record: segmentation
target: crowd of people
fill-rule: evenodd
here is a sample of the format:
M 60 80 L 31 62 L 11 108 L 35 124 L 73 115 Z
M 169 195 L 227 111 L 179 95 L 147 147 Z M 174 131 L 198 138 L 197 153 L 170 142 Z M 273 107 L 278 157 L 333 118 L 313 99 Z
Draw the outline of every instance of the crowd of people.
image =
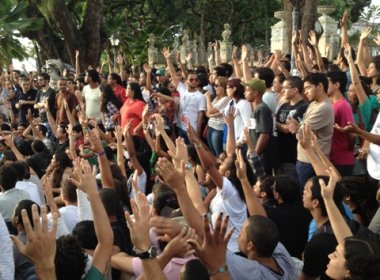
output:
M 316 34 L 312 30 L 307 40 L 294 32 L 292 40 L 297 69 L 291 73 L 289 56 L 277 51 L 265 58 L 260 53 L 255 59 L 244 45 L 234 49 L 231 63 L 222 63 L 217 42 L 207 65 L 194 65 L 188 55 L 186 65 L 174 64 L 172 52 L 166 47 L 162 51 L 167 67 L 155 68 L 144 64 L 139 74 L 126 69 L 121 56 L 107 70 L 88 68 L 82 75 L 78 65 L 75 73 L 65 72 L 53 87 L 48 73 L 29 73 L 11 68 L 1 74 L 0 117 L 0 280 L 74 279 L 290 279 L 380 279 L 380 192 L 378 186 L 380 173 L 380 57 L 371 57 L 366 44 L 371 29 L 362 30 L 357 51 L 349 45 L 347 33 L 347 11 L 342 18 L 342 46 L 335 63 L 320 55 Z

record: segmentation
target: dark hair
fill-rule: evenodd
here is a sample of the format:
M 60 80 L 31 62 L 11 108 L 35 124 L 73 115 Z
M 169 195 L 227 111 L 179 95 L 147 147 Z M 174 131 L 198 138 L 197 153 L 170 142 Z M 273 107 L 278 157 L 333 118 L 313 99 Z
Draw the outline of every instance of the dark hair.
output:
M 325 204 L 323 198 L 321 194 L 321 187 L 319 181 L 321 178 L 325 183 L 327 186 L 329 179 L 329 177 L 325 176 L 314 176 L 307 181 L 312 183 L 311 184 L 311 197 L 312 199 L 316 199 L 318 200 L 321 211 L 322 216 L 327 217 L 327 212 Z M 333 198 L 335 203 L 342 213 L 342 203 L 343 197 L 341 188 L 339 182 L 338 182 L 334 190 Z
M 171 96 L 171 94 L 170 90 L 166 87 L 161 87 L 157 89 L 157 92 L 161 93 L 166 96 Z
M 373 56 L 371 63 L 373 63 L 374 64 L 376 69 L 378 73 L 376 81 L 377 86 L 378 85 L 380 85 L 380 57 L 379 55 L 374 57 Z
M 198 87 L 199 86 L 201 88 L 202 88 L 208 85 L 209 83 L 207 75 L 203 73 L 199 73 L 198 72 L 197 77 L 199 81 Z
M 289 60 L 285 59 L 280 61 L 282 62 L 280 63 L 282 63 L 284 68 L 289 72 L 291 71 L 291 64 Z
M 107 188 L 102 188 L 104 189 L 99 190 L 99 194 L 104 206 L 108 216 L 113 216 L 117 217 L 122 209 L 120 201 L 118 194 L 115 190 Z
M 256 73 L 258 74 L 259 79 L 264 80 L 265 82 L 266 88 L 270 88 L 273 84 L 273 82 L 275 75 L 272 69 L 268 67 L 259 67 L 256 69 Z
M 58 161 L 60 167 L 64 169 L 68 167 L 72 167 L 73 166 L 72 161 L 65 152 L 66 151 L 56 151 L 54 155 L 55 156 L 55 160 Z
M 227 77 L 227 71 L 225 67 L 219 66 L 215 66 L 213 69 L 213 71 L 216 71 L 216 75 L 219 76 L 223 76 Z
M 232 65 L 231 65 L 228 63 L 222 63 L 219 65 L 223 67 L 224 69 L 225 67 L 226 72 L 226 76 L 227 78 L 231 77 L 231 76 L 233 73 L 233 69 Z
M 133 99 L 135 99 L 143 101 L 145 104 L 145 101 L 143 97 L 140 85 L 137 83 L 130 83 L 128 84 L 132 91 L 134 92 Z
M 200 280 L 208 280 L 210 279 L 207 268 L 197 259 L 193 259 L 189 261 L 184 265 L 185 268 L 181 279 L 186 280 L 191 280 L 195 279 Z
M 23 140 L 16 144 L 17 149 L 19 150 L 21 154 L 25 156 L 29 156 L 34 154 L 32 148 L 31 143 L 32 142 L 27 140 Z
M 378 208 L 378 205 L 374 194 L 369 186 L 365 182 L 363 178 L 355 176 L 342 177 L 339 183 L 340 183 L 342 189 L 342 193 L 344 197 L 349 196 L 351 201 L 355 203 L 357 207 L 353 212 L 360 215 L 363 221 L 363 225 L 367 227 L 371 221 L 374 215 Z
M 10 166 L 13 167 L 16 172 L 16 175 L 17 181 L 21 181 L 24 180 L 25 176 L 25 169 L 23 165 L 22 165 L 20 161 L 18 161 L 11 163 Z
M 160 215 L 167 216 L 162 214 L 163 210 L 168 209 L 174 210 L 179 208 L 179 204 L 175 194 L 172 192 L 167 192 L 163 191 L 156 194 L 154 198 L 153 205 L 154 210 L 155 208 L 155 213 L 160 216 L 162 216 Z
M 259 177 L 260 185 L 260 190 L 261 192 L 265 192 L 269 200 L 270 199 L 274 199 L 273 191 L 272 190 L 272 186 L 273 186 L 275 182 L 275 178 L 276 177 L 267 175 L 260 178 Z
M 50 154 L 50 152 L 46 146 L 43 142 L 44 141 L 38 140 L 33 140 L 32 144 L 31 145 L 32 149 L 37 153 L 49 152 Z
M 45 136 L 46 136 L 47 132 L 47 127 L 43 124 L 38 124 L 40 130 L 42 135 Z
M 344 63 L 347 67 L 349 64 L 344 54 L 345 49 L 343 46 L 339 51 L 339 55 L 343 63 Z M 355 62 L 356 58 L 356 53 L 353 47 L 350 47 L 351 49 L 352 58 Z
M 119 74 L 112 72 L 114 73 L 110 73 L 109 76 L 111 76 L 111 79 L 116 81 L 117 84 L 121 85 L 122 83 L 122 81 L 120 75 L 117 75 Z
M 321 83 L 323 85 L 324 91 L 326 94 L 328 90 L 328 81 L 327 76 L 323 73 L 318 72 L 316 73 L 310 73 L 304 80 L 304 82 L 308 82 L 316 86 Z
M 123 106 L 122 102 L 115 94 L 111 86 L 107 84 L 107 85 L 104 86 L 102 90 L 103 95 L 102 96 L 101 107 L 101 111 L 104 112 L 108 112 L 107 103 L 110 102 L 114 105 L 119 109 Z
M 236 88 L 236 90 L 234 93 L 234 94 L 233 98 L 237 100 L 238 101 L 245 98 L 244 93 L 245 89 L 243 85 L 241 84 L 242 82 L 240 79 L 236 78 L 228 81 L 227 86 L 227 87 L 232 88 Z
M 38 75 L 43 78 L 45 81 L 50 80 L 50 75 L 47 73 L 42 73 Z
M 16 170 L 13 166 L 9 165 L 2 165 L 4 166 L 0 167 L 0 184 L 1 188 L 5 191 L 12 189 L 16 186 L 17 178 L 18 175 Z
M 66 180 L 62 186 L 61 189 L 62 194 L 66 195 L 67 198 L 69 202 L 73 203 L 77 202 L 77 194 L 76 190 L 77 190 L 76 186 L 68 180 Z
M 248 218 L 248 223 L 246 231 L 247 233 L 247 241 L 250 241 L 254 243 L 256 251 L 256 254 L 260 257 L 267 257 L 267 258 L 271 257 L 278 243 L 280 234 L 279 235 L 279 230 L 276 224 L 270 219 L 266 217 L 258 215 L 253 215 Z
M 87 74 L 91 79 L 92 81 L 96 83 L 100 83 L 100 78 L 99 74 L 96 70 L 92 69 L 93 70 L 89 70 L 88 69 Z
M 340 86 L 339 85 L 339 90 L 343 93 L 345 92 L 347 83 L 347 77 L 345 72 L 341 71 L 330 71 L 326 74 L 333 84 L 335 84 L 339 82 Z
M 291 76 L 286 79 L 291 87 L 296 87 L 301 95 L 304 88 L 304 83 L 300 77 L 296 76 Z
M 31 225 L 34 229 L 34 222 L 32 214 L 32 205 L 36 205 L 37 207 L 38 213 L 39 215 L 41 211 L 40 206 L 33 201 L 28 199 L 24 199 L 26 200 L 22 200 L 19 202 L 18 203 L 14 209 L 14 218 L 16 218 L 16 224 L 24 226 L 23 225 L 23 220 L 21 212 L 25 209 Z
M 275 191 L 279 194 L 284 202 L 288 203 L 292 203 L 296 202 L 300 200 L 300 188 L 298 182 L 293 177 L 286 175 L 279 175 L 275 177 L 275 181 L 274 190 Z
M 69 279 L 74 280 L 81 280 L 84 273 L 87 260 L 87 258 L 77 238 L 71 235 L 64 235 L 57 239 L 56 245 L 57 244 L 55 260 L 55 267 L 56 275 L 58 280 L 65 280 Z
M 112 176 L 114 181 L 115 189 L 118 194 L 123 210 L 131 211 L 130 199 L 128 190 L 126 177 L 124 177 L 119 166 L 117 164 L 111 163 L 110 165 Z
M 72 235 L 76 237 L 79 241 L 80 245 L 83 249 L 94 250 L 95 250 L 96 246 L 97 246 L 98 242 L 93 221 L 87 220 L 83 221 L 81 221 L 76 224 L 73 230 Z
M 275 78 L 278 78 L 280 84 L 282 85 L 282 83 L 286 80 L 286 76 L 285 75 L 281 73 L 281 74 L 276 75 Z
M 344 256 L 346 261 L 345 264 L 350 273 L 350 279 L 355 280 L 373 280 L 380 279 L 380 248 L 379 243 L 374 240 L 370 239 L 358 239 L 354 237 L 349 237 L 345 239 L 344 246 L 345 255 Z
M 11 131 L 11 126 L 10 125 L 6 123 L 2 123 L 1 125 L 0 123 L 0 131 Z

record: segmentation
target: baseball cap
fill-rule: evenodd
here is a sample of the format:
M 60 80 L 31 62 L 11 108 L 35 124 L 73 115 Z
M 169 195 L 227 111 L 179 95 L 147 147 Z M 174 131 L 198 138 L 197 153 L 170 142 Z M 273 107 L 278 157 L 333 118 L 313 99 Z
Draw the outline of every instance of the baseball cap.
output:
M 165 76 L 165 68 L 160 68 L 156 70 L 155 75 L 158 76 Z
M 263 80 L 256 78 L 254 78 L 249 81 L 245 83 L 242 83 L 242 85 L 243 85 L 252 89 L 253 89 L 257 90 L 260 94 L 264 94 L 266 90 L 265 82 Z

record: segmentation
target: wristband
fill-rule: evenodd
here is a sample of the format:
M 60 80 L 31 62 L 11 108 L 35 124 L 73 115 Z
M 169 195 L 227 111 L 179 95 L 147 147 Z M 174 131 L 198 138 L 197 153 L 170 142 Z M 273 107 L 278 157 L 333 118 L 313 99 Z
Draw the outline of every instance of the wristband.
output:
M 218 271 L 212 272 L 209 271 L 208 275 L 211 276 L 215 275 L 219 273 L 229 272 L 228 271 L 228 267 L 229 266 L 225 265 L 221 267 L 217 270 Z
M 105 150 L 102 151 L 96 155 L 99 157 L 105 154 Z
M 195 149 L 202 148 L 202 143 L 196 144 L 195 142 L 194 145 Z

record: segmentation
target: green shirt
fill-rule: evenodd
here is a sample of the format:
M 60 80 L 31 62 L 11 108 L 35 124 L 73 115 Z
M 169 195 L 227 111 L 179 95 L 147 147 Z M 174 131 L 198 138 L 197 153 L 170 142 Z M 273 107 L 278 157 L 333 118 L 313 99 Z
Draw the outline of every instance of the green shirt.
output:
M 88 271 L 83 279 L 84 280 L 103 280 L 105 279 L 103 275 L 98 269 L 93 266 L 92 266 L 89 271 Z

